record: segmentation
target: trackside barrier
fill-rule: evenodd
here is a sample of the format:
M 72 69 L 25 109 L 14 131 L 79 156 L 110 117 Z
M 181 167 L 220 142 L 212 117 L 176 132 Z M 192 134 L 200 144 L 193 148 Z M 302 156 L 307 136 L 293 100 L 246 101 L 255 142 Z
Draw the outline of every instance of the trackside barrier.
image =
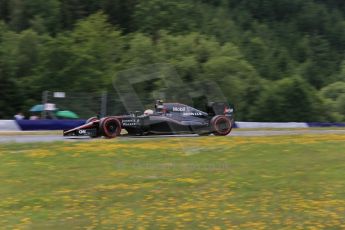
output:
M 70 129 L 76 127 L 85 123 L 85 120 L 17 120 L 19 121 L 11 120 L 0 120 L 0 131 L 19 131 L 24 130 L 22 131 L 39 130 L 63 130 Z M 345 123 L 331 123 L 327 122 L 323 123 L 317 122 L 306 123 L 300 122 L 273 122 L 275 123 L 269 122 L 235 122 L 234 128 L 297 128 L 320 127 L 345 127 Z
M 17 125 L 16 121 L 12 120 L 0 120 L 0 131 L 19 131 L 21 130 L 19 126 Z
M 17 120 L 17 123 L 21 130 L 25 131 L 34 130 L 65 130 L 69 129 L 85 124 L 85 120 Z
M 235 122 L 237 128 L 308 128 L 308 124 L 303 122 L 273 122 L 275 123 L 269 122 Z
M 308 125 L 308 127 L 345 127 L 345 123 L 331 123 L 323 122 L 325 123 L 314 122 L 310 122 L 312 123 L 307 123 Z

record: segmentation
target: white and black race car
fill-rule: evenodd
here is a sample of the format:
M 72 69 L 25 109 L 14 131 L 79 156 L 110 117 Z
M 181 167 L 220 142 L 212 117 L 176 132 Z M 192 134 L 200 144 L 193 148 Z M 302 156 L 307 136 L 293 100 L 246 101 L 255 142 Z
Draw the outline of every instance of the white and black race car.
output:
M 121 129 L 125 129 L 129 135 L 133 135 L 137 136 L 142 135 L 161 135 L 184 134 L 193 134 L 206 135 L 213 134 L 219 136 L 224 136 L 230 133 L 234 124 L 234 110 L 228 103 L 222 102 L 213 102 L 208 104 L 206 113 L 190 106 L 179 103 L 164 103 L 160 100 L 157 100 L 154 110 L 147 110 L 143 113 L 132 113 L 127 115 L 113 116 L 109 116 L 101 118 L 93 117 L 89 118 L 84 125 L 62 132 L 64 136 L 82 136 L 114 138 L 121 135 Z

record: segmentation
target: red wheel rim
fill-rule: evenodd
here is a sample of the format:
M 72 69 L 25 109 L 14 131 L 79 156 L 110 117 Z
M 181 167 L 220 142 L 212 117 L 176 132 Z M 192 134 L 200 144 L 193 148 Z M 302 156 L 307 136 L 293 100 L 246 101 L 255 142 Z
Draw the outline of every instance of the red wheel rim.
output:
M 115 137 L 120 134 L 121 129 L 120 122 L 116 119 L 111 118 L 107 118 L 103 121 L 102 128 L 104 133 L 106 137 L 112 138 Z
M 216 134 L 221 135 L 225 135 L 229 134 L 232 128 L 231 122 L 228 118 L 224 117 L 217 117 L 213 123 L 213 126 L 215 130 Z

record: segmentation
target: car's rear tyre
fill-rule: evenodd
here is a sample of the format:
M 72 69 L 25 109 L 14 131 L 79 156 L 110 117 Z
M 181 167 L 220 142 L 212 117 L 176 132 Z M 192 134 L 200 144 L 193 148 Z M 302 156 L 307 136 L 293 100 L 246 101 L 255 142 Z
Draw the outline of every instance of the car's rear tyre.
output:
M 85 123 L 85 124 L 98 120 L 98 118 L 96 117 L 91 117 L 88 119 L 87 120 Z
M 232 122 L 228 117 L 221 115 L 217 115 L 211 119 L 211 124 L 212 130 L 214 135 L 219 136 L 223 136 L 227 135 L 231 132 L 232 128 L 233 127 Z
M 114 138 L 119 135 L 120 135 L 121 131 L 121 123 L 117 118 L 113 117 L 104 117 L 106 118 L 102 118 L 100 122 L 100 128 L 102 135 L 108 138 Z

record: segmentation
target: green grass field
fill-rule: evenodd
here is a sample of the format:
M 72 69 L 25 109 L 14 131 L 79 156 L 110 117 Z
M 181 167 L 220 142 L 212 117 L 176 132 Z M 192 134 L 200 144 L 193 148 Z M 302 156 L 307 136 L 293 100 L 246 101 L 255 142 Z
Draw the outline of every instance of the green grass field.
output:
M 120 138 L 112 140 L 23 144 L 0 144 L 0 229 L 246 229 L 345 229 L 345 135 L 333 135 L 312 135 L 253 137 L 207 137 L 125 140 Z

